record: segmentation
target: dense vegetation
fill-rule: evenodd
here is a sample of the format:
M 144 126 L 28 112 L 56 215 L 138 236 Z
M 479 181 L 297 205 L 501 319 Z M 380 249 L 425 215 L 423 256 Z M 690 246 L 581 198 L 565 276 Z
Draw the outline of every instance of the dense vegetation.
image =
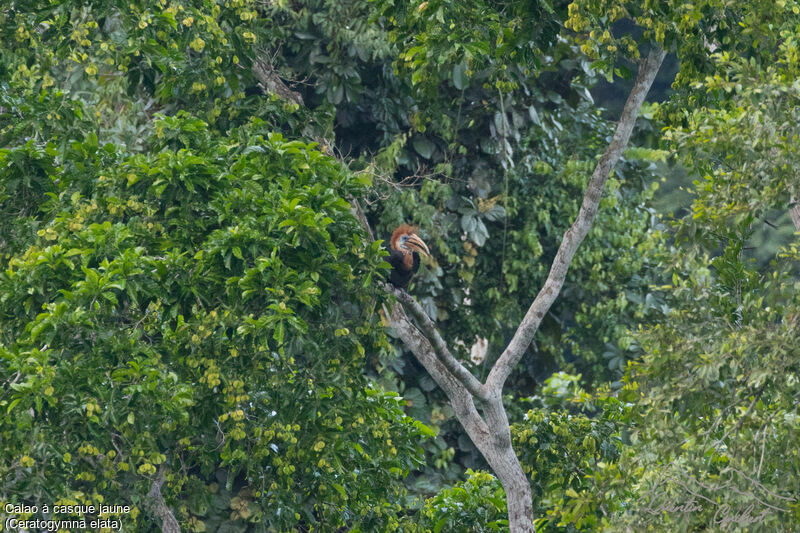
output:
M 585 186 L 615 127 L 604 116 L 597 80 L 627 78 L 649 46 L 662 46 L 680 65 L 667 101 L 644 107 L 633 141 L 608 181 L 594 226 L 572 262 L 565 286 L 505 389 L 514 447 L 531 484 L 537 531 L 698 530 L 712 526 L 721 503 L 746 508 L 755 492 L 773 508 L 760 522 L 725 527 L 792 531 L 800 522 L 799 412 L 800 218 L 789 214 L 800 198 L 800 4 L 792 0 L 747 2 L 501 1 L 146 0 L 93 2 L 11 0 L 0 7 L 0 417 L 0 501 L 27 504 L 128 504 L 133 512 L 114 515 L 129 530 L 161 528 L 170 514 L 185 531 L 508 531 L 504 490 L 461 427 L 439 388 L 386 323 L 384 240 L 399 222 L 417 223 L 432 252 L 409 288 L 460 360 L 483 381 L 546 278 L 562 236 L 577 215 Z M 707 486 L 732 484 L 701 511 L 650 513 L 654 493 L 678 498 L 682 486 L 663 480 L 672 468 Z M 681 183 L 690 195 L 660 197 Z M 360 204 L 376 242 L 353 211 Z

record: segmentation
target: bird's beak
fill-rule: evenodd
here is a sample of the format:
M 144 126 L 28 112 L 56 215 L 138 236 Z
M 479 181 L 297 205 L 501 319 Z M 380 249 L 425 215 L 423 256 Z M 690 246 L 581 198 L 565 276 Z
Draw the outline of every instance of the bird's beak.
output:
M 424 255 L 429 256 L 430 254 L 429 250 L 426 244 L 416 235 L 412 234 L 408 236 L 406 242 L 406 246 Z

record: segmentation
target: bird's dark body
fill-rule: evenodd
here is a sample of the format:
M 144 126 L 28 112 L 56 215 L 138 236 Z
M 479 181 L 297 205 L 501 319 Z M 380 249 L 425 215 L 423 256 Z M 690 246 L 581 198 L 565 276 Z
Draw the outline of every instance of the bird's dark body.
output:
M 393 267 L 389 277 L 390 283 L 396 287 L 406 289 L 414 274 L 418 271 L 420 263 L 420 256 L 415 251 L 412 255 L 412 263 L 410 269 L 405 263 L 405 258 L 406 254 L 396 250 L 391 250 L 388 262 Z

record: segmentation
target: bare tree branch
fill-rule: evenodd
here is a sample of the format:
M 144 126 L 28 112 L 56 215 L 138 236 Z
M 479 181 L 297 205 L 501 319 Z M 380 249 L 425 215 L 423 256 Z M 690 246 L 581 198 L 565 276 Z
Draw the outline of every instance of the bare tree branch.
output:
M 181 530 L 179 524 L 171 510 L 167 505 L 161 491 L 161 487 L 164 481 L 164 465 L 162 464 L 147 496 L 147 504 L 154 516 L 160 520 L 161 524 L 161 529 L 163 533 L 180 533 Z
M 457 418 L 467 434 L 498 477 L 506 490 L 510 531 L 533 533 L 530 481 L 524 473 L 511 444 L 511 436 L 507 415 L 499 393 L 490 396 L 483 402 L 484 418 L 478 413 L 474 402 L 475 394 L 468 391 L 466 386 L 450 372 L 442 358 L 437 355 L 429 339 L 413 325 L 405 314 L 403 303 L 414 309 L 419 307 L 422 317 L 414 316 L 422 324 L 428 322 L 432 328 L 432 323 L 416 301 L 405 292 L 393 289 L 393 293 L 398 297 L 398 303 L 391 304 L 390 321 L 402 340 L 446 394 Z
M 800 231 L 800 203 L 794 199 L 789 209 L 789 213 L 792 221 L 795 227 L 796 231 Z
M 357 198 L 353 197 L 350 197 L 350 202 L 352 209 L 353 213 L 362 225 L 367 232 L 370 242 L 374 241 L 375 239 L 372 229 L 360 204 Z
M 455 378 L 436 354 L 428 338 L 415 327 L 408 318 L 402 305 L 398 302 L 390 305 L 389 319 L 393 327 L 400 337 L 405 345 L 415 356 L 426 369 L 431 376 L 447 395 L 456 416 L 478 449 L 482 452 L 490 448 L 490 433 L 489 428 L 479 414 L 474 404 L 473 397 L 456 377 Z
M 583 202 L 577 218 L 564 236 L 545 284 L 531 305 L 509 344 L 491 370 L 485 385 L 490 391 L 502 390 L 504 383 L 530 344 L 544 317 L 557 297 L 561 289 L 574 254 L 589 231 L 596 216 L 603 189 L 609 175 L 619 160 L 630 138 L 638 113 L 665 56 L 665 51 L 654 47 L 645 59 L 640 61 L 638 73 L 633 87 L 625 104 L 621 117 L 611 141 L 596 167 L 586 190 Z
M 487 396 L 486 390 L 476 377 L 459 362 L 454 358 L 433 322 L 418 302 L 404 290 L 393 287 L 389 284 L 385 284 L 386 292 L 392 292 L 417 321 L 423 333 L 430 342 L 437 357 L 454 377 L 463 384 L 471 394 L 480 399 L 485 400 Z
M 274 70 L 271 58 L 268 58 L 266 53 L 262 52 L 254 59 L 252 67 L 253 74 L 266 91 L 277 94 L 281 98 L 285 100 L 289 100 L 299 105 L 303 105 L 303 100 L 300 94 L 290 89 L 283 81 Z

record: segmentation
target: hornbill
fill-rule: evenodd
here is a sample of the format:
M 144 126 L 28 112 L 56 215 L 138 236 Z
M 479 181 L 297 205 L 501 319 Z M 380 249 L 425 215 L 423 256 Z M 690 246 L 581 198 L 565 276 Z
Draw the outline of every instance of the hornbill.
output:
M 403 289 L 407 287 L 413 275 L 417 272 L 420 262 L 419 252 L 427 256 L 430 254 L 428 247 L 417 234 L 417 228 L 403 223 L 393 233 L 389 242 L 390 248 L 389 262 L 393 268 L 389 277 L 390 283 L 396 287 Z

